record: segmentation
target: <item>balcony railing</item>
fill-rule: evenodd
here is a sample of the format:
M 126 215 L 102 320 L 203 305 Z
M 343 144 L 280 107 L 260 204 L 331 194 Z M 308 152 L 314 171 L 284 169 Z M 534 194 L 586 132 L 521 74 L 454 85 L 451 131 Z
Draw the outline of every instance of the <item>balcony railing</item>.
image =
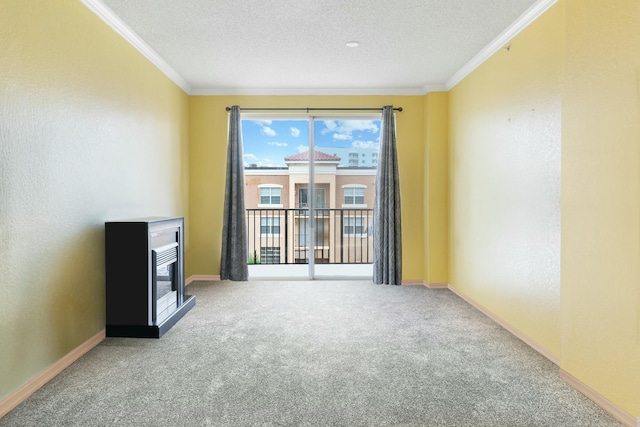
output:
M 315 264 L 371 264 L 373 260 L 372 232 L 373 228 L 373 209 L 366 208 L 316 209 L 314 217 L 310 218 L 309 208 L 268 208 L 246 209 L 246 214 L 249 248 L 249 264 L 308 264 L 310 255 L 314 256 Z M 309 248 L 312 219 L 314 227 L 315 244 L 313 248 Z

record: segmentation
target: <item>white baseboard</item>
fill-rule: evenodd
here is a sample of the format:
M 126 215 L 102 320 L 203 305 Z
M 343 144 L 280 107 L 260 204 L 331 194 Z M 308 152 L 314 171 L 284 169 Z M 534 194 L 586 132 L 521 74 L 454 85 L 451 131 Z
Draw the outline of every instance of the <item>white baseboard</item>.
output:
M 491 312 L 487 309 L 472 299 L 462 293 L 450 285 L 448 285 L 448 288 L 457 295 L 478 310 L 490 318 L 499 325 L 517 337 L 559 367 L 560 362 L 559 357 L 549 351 L 534 340 Z
M 104 329 L 77 347 L 19 388 L 0 401 L 0 418 L 7 414 L 53 378 L 105 339 L 106 332 Z M 476 302 L 451 286 L 446 284 L 407 280 L 402 282 L 402 286 L 423 286 L 436 289 L 447 288 L 521 340 L 555 364 L 559 365 L 558 357 L 554 355 L 536 342 L 492 313 Z M 587 397 L 614 417 L 628 427 L 640 427 L 640 420 L 613 403 L 585 384 L 560 368 L 559 373 L 560 378 Z M 196 281 L 219 281 L 221 276 L 211 275 L 192 275 L 186 281 L 186 285 Z
M 0 418 L 1 418 L 25 400 L 44 385 L 69 366 L 105 339 L 106 333 L 105 328 L 98 333 L 74 349 L 19 388 L 0 401 Z
M 218 275 L 193 275 L 188 278 L 187 278 L 185 282 L 185 286 L 187 286 L 193 282 L 196 281 L 220 281 L 220 276 Z
M 560 368 L 559 374 L 560 378 L 605 410 L 618 420 L 628 427 L 640 427 L 640 418 L 637 418 L 627 412 L 604 397 L 596 391 L 573 376 Z
M 640 427 L 640 418 L 635 417 L 613 403 L 585 384 L 562 369 L 559 369 L 559 377 L 571 386 L 584 395 L 625 425 L 629 427 Z M 559 367 L 560 363 L 559 358 L 532 339 L 523 333 L 495 315 L 478 303 L 460 292 L 450 285 L 447 288 L 463 299 L 475 308 L 490 318 L 495 322 L 531 347 Z
M 423 286 L 432 289 L 447 289 L 449 284 L 445 283 L 434 283 L 428 282 L 421 280 L 402 280 L 401 286 Z
M 402 280 L 401 283 L 402 286 L 426 286 L 424 281 L 420 280 Z
M 425 282 L 424 286 L 431 289 L 448 289 L 449 287 L 448 283 L 439 283 Z

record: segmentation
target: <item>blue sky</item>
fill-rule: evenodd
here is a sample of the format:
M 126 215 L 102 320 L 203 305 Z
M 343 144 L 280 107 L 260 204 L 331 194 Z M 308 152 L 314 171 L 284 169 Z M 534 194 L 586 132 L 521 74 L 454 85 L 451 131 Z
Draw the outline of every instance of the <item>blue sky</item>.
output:
M 286 166 L 283 158 L 308 150 L 309 134 L 309 122 L 305 120 L 250 120 L 244 119 L 242 123 L 242 128 L 245 166 L 256 164 L 260 166 Z M 356 151 L 377 149 L 379 141 L 380 120 L 321 120 L 315 119 L 314 144 L 317 150 L 336 147 L 345 148 L 349 147 Z

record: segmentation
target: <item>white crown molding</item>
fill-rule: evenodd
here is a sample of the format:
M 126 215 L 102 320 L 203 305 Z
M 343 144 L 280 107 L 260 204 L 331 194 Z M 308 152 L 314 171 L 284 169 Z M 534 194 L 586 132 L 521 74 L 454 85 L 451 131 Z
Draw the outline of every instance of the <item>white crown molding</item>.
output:
M 343 95 L 347 96 L 386 95 L 394 95 L 407 96 L 424 95 L 425 91 L 424 87 L 405 87 L 401 88 L 364 88 L 360 89 L 338 88 L 254 88 L 250 89 L 242 88 L 210 88 L 192 89 L 189 95 L 200 96 L 230 96 L 234 95 L 239 96 L 285 96 L 308 95 Z M 439 86 L 440 90 L 444 90 L 444 85 Z
M 99 0 L 81 0 L 83 4 L 119 34 L 178 86 L 186 93 L 190 94 L 191 88 L 185 79 L 176 71 L 156 52 L 147 44 L 107 6 Z
M 445 83 L 433 83 L 431 84 L 427 84 L 422 87 L 422 94 L 425 95 L 431 92 L 443 92 L 448 90 Z
M 445 84 L 446 90 L 450 90 L 501 48 L 509 41 L 534 21 L 541 15 L 557 2 L 557 0 L 539 0 L 525 12 L 511 25 L 447 80 Z
M 219 96 L 223 95 L 252 96 L 338 95 L 349 96 L 385 95 L 406 96 L 415 96 L 424 95 L 430 92 L 438 92 L 450 90 L 506 44 L 510 40 L 557 2 L 557 0 L 539 0 L 519 17 L 516 21 L 456 72 L 445 83 L 432 83 L 417 87 L 383 88 L 362 88 L 358 89 L 340 88 L 191 88 L 190 84 L 147 44 L 109 8 L 100 0 L 80 0 L 84 5 L 118 33 L 187 94 L 195 96 Z

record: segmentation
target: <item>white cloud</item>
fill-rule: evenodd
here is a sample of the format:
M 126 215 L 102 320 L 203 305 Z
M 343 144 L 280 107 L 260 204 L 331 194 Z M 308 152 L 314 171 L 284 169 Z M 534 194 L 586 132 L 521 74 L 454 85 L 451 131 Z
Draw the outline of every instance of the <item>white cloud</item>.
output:
M 253 120 L 252 122 L 260 126 L 268 126 L 272 124 L 272 120 Z
M 267 126 L 263 126 L 262 131 L 263 134 L 272 137 L 277 135 L 276 131 L 271 128 Z
M 300 129 L 293 127 L 290 128 L 290 129 L 292 137 L 298 137 L 300 134 Z
M 272 141 L 274 142 L 269 142 L 266 144 L 273 146 L 281 147 L 285 147 L 289 145 L 286 143 L 278 142 Z
M 353 139 L 352 135 L 348 134 L 340 133 L 334 133 L 333 135 L 333 139 L 338 140 L 349 140 Z
M 351 120 L 342 122 L 343 129 L 353 131 L 366 131 L 374 133 L 377 133 L 379 130 L 378 126 L 371 120 Z
M 264 158 L 260 159 L 260 158 L 253 154 L 245 154 L 244 168 L 245 167 L 249 167 L 253 165 L 257 166 L 258 167 L 265 167 L 274 166 L 274 162 L 273 160 L 268 158 Z
M 357 141 L 353 141 L 352 146 L 353 148 L 368 149 L 379 149 L 379 145 L 377 142 L 371 141 L 367 141 L 355 140 Z
M 297 148 L 297 149 L 300 153 L 305 152 L 309 150 L 309 146 L 307 145 L 299 145 Z
M 324 128 L 321 132 L 322 134 L 326 134 L 328 133 L 336 130 L 338 126 L 337 125 L 336 121 L 330 120 L 326 120 L 328 121 L 324 121 L 325 129 Z
M 261 164 L 258 157 L 255 155 L 251 153 L 247 153 L 245 154 L 244 155 L 244 167 L 248 167 L 252 165 L 255 165 L 260 166 Z
M 374 133 L 379 133 L 379 128 L 373 120 L 353 120 L 337 121 L 329 120 L 324 122 L 325 127 L 320 133 L 325 134 L 332 132 L 351 136 L 352 132 L 363 131 Z

